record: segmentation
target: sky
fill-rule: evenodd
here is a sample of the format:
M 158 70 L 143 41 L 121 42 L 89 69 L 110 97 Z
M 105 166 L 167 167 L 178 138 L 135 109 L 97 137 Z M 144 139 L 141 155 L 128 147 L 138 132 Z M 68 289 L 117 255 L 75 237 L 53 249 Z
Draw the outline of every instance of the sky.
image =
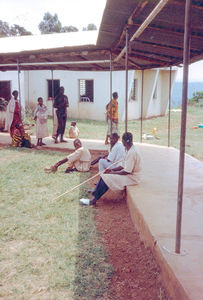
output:
M 189 69 L 189 81 L 192 82 L 203 82 L 203 60 L 196 62 L 192 64 L 190 64 Z M 182 81 L 183 79 L 183 68 L 179 68 L 178 71 L 176 79 L 176 81 Z
M 39 23 L 43 20 L 43 17 L 46 12 L 50 12 L 53 16 L 56 13 L 60 22 L 62 23 L 62 26 L 69 26 L 71 25 L 77 27 L 80 31 L 84 27 L 93 22 L 99 30 L 99 27 L 105 6 L 107 0 L 0 0 L 0 20 L 4 21 L 9 23 L 9 25 L 17 24 L 24 27 L 26 30 L 30 31 L 34 34 L 40 34 L 38 27 Z
M 77 27 L 81 31 L 83 27 L 87 27 L 88 24 L 93 23 L 99 28 L 106 2 L 106 0 L 0 0 L 0 20 L 9 23 L 9 25 L 17 24 L 24 27 L 26 30 L 30 31 L 34 34 L 40 34 L 38 27 L 39 23 L 43 20 L 43 17 L 46 12 L 50 12 L 52 15 L 56 13 L 59 19 L 63 26 L 69 26 L 71 25 Z M 199 81 L 203 82 L 203 59 L 201 61 L 190 65 L 189 70 L 189 81 Z M 176 81 L 182 81 L 183 76 L 182 68 L 178 70 Z

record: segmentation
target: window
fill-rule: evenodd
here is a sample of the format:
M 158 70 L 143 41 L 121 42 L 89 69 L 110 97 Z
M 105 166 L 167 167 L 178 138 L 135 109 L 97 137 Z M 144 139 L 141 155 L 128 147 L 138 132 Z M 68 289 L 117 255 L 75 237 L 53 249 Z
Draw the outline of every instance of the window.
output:
M 94 102 L 94 82 L 95 81 L 91 80 L 80 79 L 79 82 L 79 90 L 80 102 Z
M 138 79 L 134 79 L 132 84 L 131 91 L 130 100 L 136 101 L 137 99 L 137 93 L 138 83 Z
M 53 80 L 54 86 L 54 96 L 55 98 L 58 93 L 60 85 L 60 80 Z M 47 80 L 48 84 L 48 99 L 52 99 L 52 80 Z
M 11 90 L 10 85 L 11 87 L 10 81 L 0 81 L 0 97 L 1 97 L 8 101 L 11 99 Z

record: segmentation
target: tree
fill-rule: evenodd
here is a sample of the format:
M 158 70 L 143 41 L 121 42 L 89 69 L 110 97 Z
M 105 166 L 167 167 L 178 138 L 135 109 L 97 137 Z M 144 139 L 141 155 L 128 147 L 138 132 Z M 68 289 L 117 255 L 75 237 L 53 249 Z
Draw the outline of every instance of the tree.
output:
M 9 26 L 7 22 L 4 22 L 0 20 L 0 37 L 4 37 L 9 36 L 10 30 Z
M 11 25 L 10 32 L 10 36 L 19 36 L 32 35 L 32 33 L 28 31 L 23 27 L 16 24 L 15 23 L 12 27 Z
M 7 22 L 4 22 L 0 20 L 0 37 L 17 36 L 28 35 L 32 35 L 32 33 L 28 31 L 23 27 L 19 26 L 20 25 L 15 24 L 10 27 L 9 26 Z
M 197 102 L 198 103 L 200 99 L 203 99 L 203 91 L 197 91 L 193 93 L 193 97 L 189 99 L 189 102 Z
M 78 30 L 76 27 L 72 26 L 66 26 L 62 27 L 62 28 L 61 32 L 77 32 Z
M 43 19 L 38 26 L 39 30 L 40 30 L 41 34 L 56 33 L 57 33 L 61 32 L 62 28 L 61 22 L 58 19 L 58 18 L 57 14 L 52 15 L 48 12 L 44 15 Z
M 91 23 L 86 26 L 88 27 L 83 27 L 83 29 L 81 30 L 86 31 L 97 30 L 97 28 L 95 24 Z

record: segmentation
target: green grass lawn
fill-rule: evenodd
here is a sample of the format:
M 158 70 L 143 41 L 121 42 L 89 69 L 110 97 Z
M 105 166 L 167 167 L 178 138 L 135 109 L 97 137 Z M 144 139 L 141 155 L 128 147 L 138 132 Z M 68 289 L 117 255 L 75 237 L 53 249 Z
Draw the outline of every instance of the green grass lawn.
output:
M 88 173 L 78 173 L 64 174 L 65 166 L 61 166 L 56 174 L 45 174 L 43 168 L 63 158 L 64 154 L 54 152 L 42 151 L 32 149 L 0 147 L 0 236 L 1 240 L 0 249 L 0 297 L 5 300 L 11 299 L 94 299 L 105 294 L 108 289 L 109 279 L 112 274 L 112 267 L 108 262 L 108 256 L 103 247 L 94 223 L 94 208 L 83 207 L 79 206 L 79 199 L 87 195 L 87 185 L 64 196 L 56 201 L 54 198 L 92 175 Z M 203 122 L 203 111 L 194 106 L 188 106 L 186 152 L 198 158 L 203 160 L 203 129 L 192 129 L 193 126 Z M 153 128 L 157 128 L 158 139 L 142 141 L 166 146 L 168 141 L 167 134 L 168 116 L 143 121 L 143 133 L 151 134 Z M 96 121 L 77 120 L 81 138 L 104 139 L 106 134 L 106 122 Z M 171 146 L 179 148 L 180 119 L 181 111 L 171 111 Z M 127 129 L 133 133 L 135 142 L 139 142 L 140 132 L 140 121 L 130 121 Z M 48 123 L 50 134 L 52 129 L 52 120 L 50 118 Z M 124 132 L 124 123 L 120 123 L 121 134 Z M 67 122 L 67 132 L 71 121 Z
M 94 224 L 94 209 L 79 206 L 79 198 L 86 195 L 86 190 L 82 188 L 76 190 L 56 201 L 52 200 L 57 196 L 88 178 L 91 173 L 78 173 L 64 174 L 65 166 L 61 166 L 56 174 L 45 174 L 43 168 L 61 159 L 64 154 L 19 148 L 15 149 L 4 147 L 0 149 L 0 193 L 1 197 L 0 208 L 0 236 L 1 240 L 0 249 L 0 298 L 5 299 L 93 299 L 105 292 L 108 287 L 108 280 L 111 275 L 112 269 L 107 260 L 107 255 L 103 248 Z
M 199 123 L 203 123 L 203 110 L 198 106 L 188 106 L 187 113 L 187 122 L 186 145 L 186 153 L 187 153 L 203 161 L 203 128 L 193 129 L 193 127 Z M 149 119 L 143 121 L 143 133 L 147 134 L 152 135 L 152 129 L 155 128 L 157 129 L 157 135 L 159 139 L 147 140 L 143 139 L 143 143 L 148 143 L 168 146 L 168 116 L 166 116 Z M 77 125 L 80 131 L 80 137 L 90 139 L 105 139 L 107 127 L 106 122 L 99 121 L 83 120 L 77 120 Z M 170 145 L 178 149 L 180 144 L 181 111 L 180 109 L 175 109 L 171 111 L 170 141 Z M 128 121 L 128 131 L 131 131 L 133 134 L 135 143 L 140 141 L 140 120 L 134 121 Z M 124 122 L 120 122 L 120 128 L 121 134 L 124 132 L 125 128 Z M 48 122 L 49 131 L 51 134 L 52 130 L 52 121 L 50 118 Z M 67 135 L 71 120 L 73 119 L 68 119 L 66 133 Z

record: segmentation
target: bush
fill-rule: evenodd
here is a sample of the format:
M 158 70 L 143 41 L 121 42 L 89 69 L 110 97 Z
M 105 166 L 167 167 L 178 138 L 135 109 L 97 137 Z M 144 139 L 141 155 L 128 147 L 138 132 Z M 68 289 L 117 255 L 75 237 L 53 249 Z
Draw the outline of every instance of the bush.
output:
M 189 99 L 189 103 L 198 103 L 200 99 L 203 99 L 203 91 L 198 91 L 193 93 L 193 97 Z
M 7 106 L 8 102 L 3 98 L 0 98 L 0 111 L 6 111 Z

